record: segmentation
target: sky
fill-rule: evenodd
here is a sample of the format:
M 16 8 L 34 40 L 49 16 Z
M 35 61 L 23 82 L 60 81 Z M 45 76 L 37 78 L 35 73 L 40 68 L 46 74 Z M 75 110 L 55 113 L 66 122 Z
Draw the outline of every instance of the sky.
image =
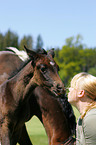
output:
M 72 36 L 76 37 L 79 33 L 83 38 L 82 43 L 86 45 L 88 48 L 92 47 L 96 47 L 96 0 L 14 0 L 0 0 L 0 33 L 1 33 L 5 34 L 10 28 L 10 30 L 18 35 L 20 39 L 25 35 L 27 36 L 30 35 L 33 37 L 34 45 L 36 44 L 36 40 L 38 35 L 40 34 L 43 40 L 44 46 L 42 47 L 46 48 L 44 49 L 52 47 L 56 48 L 57 47 L 62 48 L 63 45 L 65 45 L 65 40 L 70 37 Z

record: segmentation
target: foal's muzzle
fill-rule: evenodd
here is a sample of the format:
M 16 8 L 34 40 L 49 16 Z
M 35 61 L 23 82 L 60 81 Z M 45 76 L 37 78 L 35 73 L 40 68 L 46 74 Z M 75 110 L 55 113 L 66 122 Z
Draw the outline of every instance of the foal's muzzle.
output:
M 61 84 L 58 83 L 57 85 L 52 87 L 51 89 L 56 96 L 63 96 L 61 95 L 65 94 L 64 86 L 65 85 Z

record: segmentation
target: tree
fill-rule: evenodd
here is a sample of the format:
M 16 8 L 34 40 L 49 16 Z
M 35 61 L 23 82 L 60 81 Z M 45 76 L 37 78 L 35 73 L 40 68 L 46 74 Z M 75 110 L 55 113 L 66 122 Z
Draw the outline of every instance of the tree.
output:
M 91 68 L 90 68 L 88 72 L 89 73 L 95 76 L 96 76 L 96 66 Z
M 62 48 L 58 53 L 58 61 L 56 61 L 58 64 L 60 68 L 60 73 L 59 71 L 60 77 L 65 84 L 69 84 L 68 83 L 73 76 L 75 74 L 79 72 L 80 72 L 81 68 L 80 65 L 81 63 L 80 62 L 79 49 L 74 47 L 63 46 Z
M 3 42 L 4 38 L 1 32 L 0 34 L 0 50 L 4 49 L 3 48 Z
M 41 36 L 39 34 L 37 38 L 36 49 L 39 49 L 43 47 L 43 41 Z
M 68 47 L 72 47 L 73 45 L 73 43 L 74 37 L 69 37 L 71 38 L 68 38 L 65 40 L 66 44 Z
M 73 36 L 68 38 L 65 40 L 66 44 L 66 46 L 71 47 L 78 47 L 80 49 L 84 48 L 84 44 L 82 44 L 83 37 L 79 34 L 75 37 L 73 37 Z
M 65 85 L 68 85 L 73 76 L 78 73 L 83 71 L 84 72 L 89 72 L 87 71 L 94 73 L 96 68 L 94 68 L 96 65 L 96 48 L 93 49 L 85 48 L 85 44 L 84 46 L 81 42 L 81 38 L 83 38 L 79 35 L 78 34 L 76 38 L 72 37 L 68 38 L 66 42 L 67 45 L 65 45 L 61 48 L 63 49 L 56 49 L 56 53 L 55 51 L 56 56 L 55 60 L 59 66 L 60 70 L 59 74 L 61 78 Z M 89 69 L 92 68 L 91 70 Z
M 12 46 L 10 47 L 14 47 L 18 48 L 18 35 L 15 33 L 14 33 L 9 30 L 8 31 L 5 35 L 4 37 L 3 46 L 4 48 L 8 47 Z
M 33 47 L 33 41 L 32 36 L 28 35 L 30 36 L 25 36 L 21 39 L 19 47 L 20 50 L 24 49 L 24 45 L 30 49 L 34 48 Z

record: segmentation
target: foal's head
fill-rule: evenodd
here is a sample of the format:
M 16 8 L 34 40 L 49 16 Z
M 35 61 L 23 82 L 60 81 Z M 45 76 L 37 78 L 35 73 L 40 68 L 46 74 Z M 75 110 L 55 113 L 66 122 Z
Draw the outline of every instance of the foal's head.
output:
M 60 95 L 60 94 L 64 93 L 64 86 L 58 74 L 58 66 L 54 60 L 53 57 L 54 59 L 54 50 L 50 50 L 48 53 L 44 50 L 38 52 L 34 52 L 34 51 L 28 49 L 24 46 L 27 53 L 31 59 L 32 63 L 31 63 L 34 70 L 33 71 L 34 74 L 33 75 L 34 80 L 36 84 L 40 86 L 45 87 L 50 90 L 50 91 L 56 95 Z

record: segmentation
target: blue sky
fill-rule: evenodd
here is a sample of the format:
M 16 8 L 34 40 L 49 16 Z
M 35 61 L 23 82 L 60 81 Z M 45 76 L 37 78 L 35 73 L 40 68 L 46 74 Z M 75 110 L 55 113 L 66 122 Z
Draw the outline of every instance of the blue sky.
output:
M 96 47 L 96 0 L 15 0 L 17 1 L 11 0 L 0 0 L 0 32 L 3 33 L 7 32 L 9 28 L 12 31 L 17 33 L 20 39 L 25 35 L 29 35 L 33 36 L 34 41 L 34 45 L 35 45 L 37 36 L 40 34 L 42 37 L 44 44 L 44 48 L 57 47 L 61 48 L 65 43 L 65 39 L 70 37 L 72 36 L 76 37 L 79 34 L 83 36 L 83 41 L 81 42 L 87 45 L 87 47 Z

